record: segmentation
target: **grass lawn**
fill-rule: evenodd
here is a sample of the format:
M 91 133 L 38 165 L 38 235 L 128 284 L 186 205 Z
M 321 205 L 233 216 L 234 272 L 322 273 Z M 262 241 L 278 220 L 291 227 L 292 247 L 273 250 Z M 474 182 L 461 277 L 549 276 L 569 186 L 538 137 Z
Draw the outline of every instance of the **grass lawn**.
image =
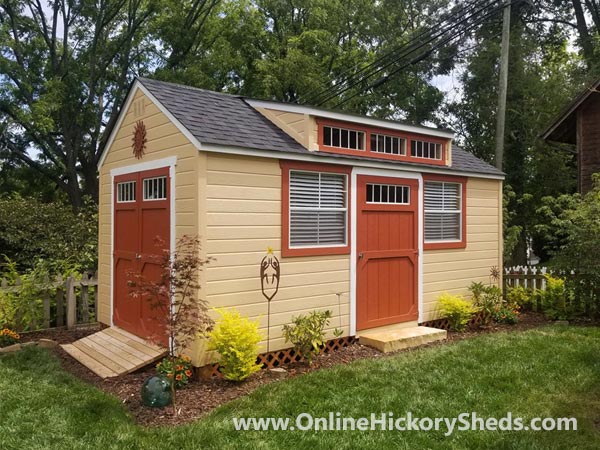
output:
M 495 449 L 600 448 L 600 328 L 585 328 L 553 326 L 520 333 L 487 335 L 447 345 L 421 349 L 378 360 L 367 360 L 313 373 L 262 387 L 250 395 L 222 407 L 195 423 L 174 428 L 144 429 L 134 424 L 119 401 L 83 383 L 62 371 L 57 360 L 45 350 L 29 348 L 19 353 L 0 357 L 0 449 L 130 449 L 171 448 L 175 449 L 236 448 L 400 448 L 490 448 Z M 233 429 L 232 417 L 294 417 L 303 412 L 326 417 L 331 410 L 347 417 L 361 417 L 391 411 L 397 417 L 409 411 L 420 417 L 457 417 L 460 413 L 475 411 L 479 417 L 504 417 L 509 411 L 528 420 L 535 417 L 577 417 L 578 431 L 522 432 L 457 432 L 446 438 L 444 432 L 352 431 L 239 432 Z

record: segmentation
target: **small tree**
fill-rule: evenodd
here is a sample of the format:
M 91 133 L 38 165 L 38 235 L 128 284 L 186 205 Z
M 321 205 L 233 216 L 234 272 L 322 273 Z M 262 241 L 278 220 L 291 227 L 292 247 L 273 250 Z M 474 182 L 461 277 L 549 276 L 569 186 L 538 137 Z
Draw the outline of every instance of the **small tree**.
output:
M 210 260 L 201 258 L 199 238 L 185 235 L 177 240 L 175 249 L 172 253 L 167 249 L 164 240 L 157 238 L 155 244 L 161 251 L 160 262 L 161 272 L 160 277 L 151 277 L 145 276 L 140 272 L 133 271 L 129 272 L 130 286 L 132 287 L 131 296 L 148 302 L 153 313 L 152 320 L 156 321 L 162 332 L 153 338 L 161 343 L 168 339 L 168 358 L 172 367 L 175 367 L 175 361 L 181 352 L 190 345 L 199 334 L 207 332 L 212 326 L 213 322 L 209 315 L 206 301 L 199 298 L 198 294 L 200 289 L 199 274 L 202 269 Z M 176 385 L 173 373 L 171 380 L 171 386 L 174 414 L 176 414 L 176 396 L 175 389 Z

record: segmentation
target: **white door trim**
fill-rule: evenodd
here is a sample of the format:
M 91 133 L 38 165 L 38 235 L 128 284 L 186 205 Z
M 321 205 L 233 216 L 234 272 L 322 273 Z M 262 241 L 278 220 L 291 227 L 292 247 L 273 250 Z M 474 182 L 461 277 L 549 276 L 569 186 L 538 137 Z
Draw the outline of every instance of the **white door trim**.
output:
M 357 203 L 357 179 L 359 175 L 399 178 L 416 179 L 419 184 L 418 207 L 417 213 L 418 231 L 418 296 L 418 323 L 422 322 L 423 316 L 423 221 L 422 213 L 423 199 L 423 178 L 421 174 L 394 170 L 385 170 L 354 167 L 351 176 L 351 242 L 350 265 L 350 336 L 356 336 L 356 322 L 357 262 L 357 233 L 358 225 L 357 220 L 358 216 Z
M 111 200 L 111 214 L 110 225 L 111 229 L 110 233 L 111 237 L 110 258 L 110 326 L 113 326 L 114 290 L 114 211 L 115 207 L 114 178 L 117 176 L 156 169 L 165 168 L 169 167 L 170 189 L 169 193 L 170 195 L 169 201 L 170 211 L 170 241 L 169 245 L 171 254 L 175 249 L 175 220 L 176 216 L 175 211 L 175 167 L 177 163 L 177 156 L 172 156 L 167 158 L 142 162 L 137 164 L 115 168 L 110 171 L 111 187 L 110 186 Z

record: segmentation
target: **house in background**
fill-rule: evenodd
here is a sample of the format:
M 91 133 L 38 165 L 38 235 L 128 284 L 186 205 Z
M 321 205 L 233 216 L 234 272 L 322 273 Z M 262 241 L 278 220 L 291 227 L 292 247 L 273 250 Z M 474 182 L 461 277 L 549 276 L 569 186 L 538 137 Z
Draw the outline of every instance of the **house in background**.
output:
M 282 326 L 298 315 L 317 309 L 333 311 L 330 327 L 342 329 L 345 336 L 361 336 L 384 327 L 413 327 L 436 318 L 437 297 L 444 292 L 465 294 L 471 281 L 490 282 L 490 267 L 502 267 L 502 172 L 453 145 L 452 132 L 291 104 L 245 98 L 141 78 L 135 81 L 100 160 L 99 321 L 145 339 L 154 331 L 148 307 L 128 297 L 127 270 L 137 267 L 148 273 L 158 270 L 153 266 L 154 238 L 159 234 L 172 250 L 176 239 L 184 234 L 201 236 L 203 257 L 215 258 L 201 273 L 201 295 L 211 307 L 234 307 L 247 317 L 260 320 L 261 328 L 266 331 L 268 304 L 261 291 L 260 264 L 269 246 L 280 261 L 280 288 L 270 305 L 270 351 L 291 346 L 282 339 Z M 202 364 L 204 354 L 194 354 L 195 364 Z
M 578 172 L 578 191 L 583 194 L 588 192 L 593 188 L 592 174 L 600 172 L 600 79 L 598 79 L 578 95 L 563 111 L 542 135 L 543 139 L 554 142 L 568 144 L 576 147 Z

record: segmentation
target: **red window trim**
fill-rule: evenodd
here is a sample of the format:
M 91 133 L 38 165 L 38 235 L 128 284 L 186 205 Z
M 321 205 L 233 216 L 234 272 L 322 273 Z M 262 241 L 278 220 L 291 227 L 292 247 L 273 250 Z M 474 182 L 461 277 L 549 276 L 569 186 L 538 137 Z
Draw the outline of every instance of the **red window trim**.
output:
M 328 119 L 317 118 L 318 130 L 318 144 L 320 151 L 355 156 L 364 156 L 382 159 L 395 160 L 441 166 L 446 166 L 446 157 L 448 140 L 423 134 L 408 133 L 384 128 L 380 128 L 345 122 Z M 340 128 L 344 128 L 365 133 L 365 150 L 360 150 L 348 149 L 337 147 L 325 146 L 323 126 L 330 126 Z M 399 155 L 385 154 L 371 151 L 370 140 L 371 133 L 388 135 L 405 139 L 406 143 L 406 155 Z M 440 160 L 411 156 L 411 140 L 417 140 L 430 142 L 442 145 L 442 154 Z
M 282 214 L 281 251 L 282 257 L 293 257 L 350 254 L 351 220 L 351 204 L 350 200 L 351 184 L 351 167 L 326 164 L 297 162 L 280 160 L 280 165 L 282 172 Z M 345 246 L 325 247 L 295 248 L 289 246 L 289 176 L 291 170 L 298 170 L 316 172 L 338 173 L 347 175 L 347 206 L 346 217 L 347 237 Z
M 443 242 L 425 242 L 425 214 L 424 210 L 425 206 L 423 201 L 422 218 L 423 216 L 423 249 L 426 250 L 453 249 L 459 249 L 466 248 L 467 244 L 467 177 L 439 175 L 423 174 L 423 194 L 425 190 L 425 183 L 429 181 L 437 181 L 461 184 L 461 212 L 462 216 L 461 225 L 461 241 Z

